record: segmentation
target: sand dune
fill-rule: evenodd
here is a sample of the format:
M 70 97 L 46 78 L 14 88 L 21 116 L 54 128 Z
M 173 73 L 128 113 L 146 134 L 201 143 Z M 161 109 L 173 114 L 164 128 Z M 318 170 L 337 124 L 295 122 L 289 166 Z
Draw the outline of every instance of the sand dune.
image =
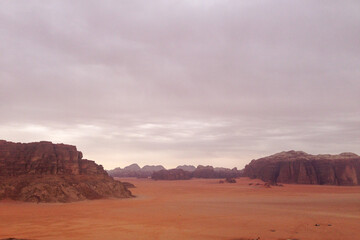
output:
M 7 201 L 0 202 L 0 239 L 11 237 L 34 239 L 183 239 L 257 239 L 296 239 L 337 240 L 356 239 L 360 238 L 360 187 L 348 187 L 305 185 L 287 185 L 280 187 L 265 188 L 248 184 L 261 181 L 243 178 L 234 184 L 219 184 L 217 179 L 197 179 L 181 181 L 155 181 L 147 179 L 124 179 L 135 184 L 136 188 L 130 189 L 138 197 L 134 199 L 113 199 L 77 202 L 73 203 L 38 204 Z

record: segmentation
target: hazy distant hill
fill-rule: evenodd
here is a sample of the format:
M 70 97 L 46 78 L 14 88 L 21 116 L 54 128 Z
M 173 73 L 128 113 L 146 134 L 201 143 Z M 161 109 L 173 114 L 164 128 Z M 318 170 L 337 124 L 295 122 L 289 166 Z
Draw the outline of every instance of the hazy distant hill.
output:
M 147 178 L 151 177 L 152 174 L 157 171 L 163 170 L 165 169 L 163 166 L 159 165 L 154 165 L 156 166 L 151 165 L 147 165 L 141 168 L 138 164 L 132 164 L 122 169 L 120 168 L 116 168 L 112 170 L 107 171 L 110 176 L 115 177 L 130 177 L 143 178 Z
M 195 171 L 196 167 L 192 165 L 179 165 L 181 166 L 177 166 L 176 169 L 182 169 L 182 170 L 191 172 Z
M 127 177 L 148 178 L 153 176 L 153 173 L 156 173 L 162 170 L 161 174 L 156 175 L 156 179 L 165 179 L 169 178 L 173 179 L 188 179 L 193 177 L 198 178 L 215 178 L 238 177 L 241 175 L 241 171 L 237 170 L 237 168 L 232 169 L 219 167 L 215 168 L 211 166 L 204 166 L 200 165 L 197 167 L 190 165 L 181 165 L 175 168 L 178 170 L 183 170 L 181 171 L 174 171 L 173 169 L 167 170 L 163 166 L 159 165 L 147 165 L 141 168 L 140 168 L 138 164 L 132 164 L 122 169 L 118 168 L 107 171 L 110 176 L 115 177 Z
M 180 166 L 175 169 L 165 170 L 153 173 L 152 178 L 156 180 L 185 180 L 193 178 L 233 178 L 240 177 L 242 172 L 235 168 L 231 169 L 227 168 L 215 168 L 211 166 L 204 166 L 200 165 L 196 168 L 192 166 Z M 184 170 L 189 168 L 191 171 Z

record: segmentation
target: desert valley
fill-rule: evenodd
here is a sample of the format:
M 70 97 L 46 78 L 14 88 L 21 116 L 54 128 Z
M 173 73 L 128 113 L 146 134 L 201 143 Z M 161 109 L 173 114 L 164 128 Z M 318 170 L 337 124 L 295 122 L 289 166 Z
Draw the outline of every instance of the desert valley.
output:
M 282 240 L 352 240 L 360 234 L 360 187 L 350 187 L 307 185 L 290 185 L 286 184 L 282 187 L 263 188 L 262 181 L 245 178 L 238 179 L 236 184 L 219 184 L 217 179 L 200 179 L 172 181 L 155 181 L 147 179 L 120 179 L 131 182 L 137 187 L 130 190 L 137 197 L 130 199 L 109 199 L 64 203 L 40 204 L 16 202 L 3 200 L 0 204 L 0 239 L 15 237 L 23 239 L 142 239 L 202 239 L 247 240 L 251 239 Z
M 273 0 L 0 0 L 0 240 L 360 240 L 360 1 Z
M 349 153 L 337 155 L 309 155 L 302 152 L 289 151 L 253 161 L 242 171 L 220 168 L 216 171 L 211 167 L 190 167 L 167 170 L 157 166 L 152 179 L 148 177 L 112 178 L 98 165 L 92 161 L 82 159 L 82 154 L 74 146 L 44 142 L 24 144 L 0 141 L 0 150 L 1 181 L 0 186 L 0 239 L 156 239 L 206 239 L 243 240 L 264 239 L 275 240 L 316 239 L 323 240 L 351 239 L 360 234 L 360 202 L 359 169 L 360 157 Z M 274 168 L 274 163 L 283 165 L 285 170 Z M 272 178 L 268 179 L 263 176 L 278 176 L 276 181 Z M 319 168 L 310 168 L 315 164 L 323 165 Z M 139 167 L 133 167 L 135 171 L 139 171 Z M 254 172 L 264 172 L 258 176 Z M 289 181 L 294 184 L 285 184 Z

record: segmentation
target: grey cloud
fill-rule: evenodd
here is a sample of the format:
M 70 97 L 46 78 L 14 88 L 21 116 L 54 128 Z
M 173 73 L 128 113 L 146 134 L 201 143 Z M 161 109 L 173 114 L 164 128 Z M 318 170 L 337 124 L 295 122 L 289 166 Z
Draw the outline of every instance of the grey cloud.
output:
M 195 164 L 208 162 L 217 165 L 242 166 L 251 158 L 291 148 L 304 150 L 314 153 L 340 151 L 359 152 L 360 86 L 360 3 L 355 1 L 153 1 L 33 1 L 0 1 L 0 110 L 3 114 L 0 120 L 2 138 L 17 141 L 30 141 L 50 138 L 56 142 L 66 141 L 77 145 L 108 168 L 134 161 L 149 163 L 155 162 L 171 166 L 182 161 Z

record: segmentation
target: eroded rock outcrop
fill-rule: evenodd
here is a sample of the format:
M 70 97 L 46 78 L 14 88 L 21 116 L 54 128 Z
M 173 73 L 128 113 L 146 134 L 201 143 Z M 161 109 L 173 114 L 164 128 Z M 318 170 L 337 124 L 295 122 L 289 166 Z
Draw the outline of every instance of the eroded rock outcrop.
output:
M 9 142 L 2 140 L 0 142 L 0 199 L 10 199 L 24 201 L 49 202 L 66 202 L 83 200 L 88 199 L 97 199 L 109 197 L 117 197 L 121 198 L 132 197 L 131 193 L 121 182 L 113 180 L 104 170 L 102 166 L 97 164 L 93 161 L 82 159 L 82 153 L 78 151 L 75 146 L 60 144 L 54 144 L 50 142 L 20 143 Z
M 244 171 L 243 176 L 260 179 L 266 182 L 277 183 L 319 184 L 338 185 L 360 185 L 360 158 L 358 155 L 351 153 L 344 153 L 337 155 L 331 155 L 327 154 L 319 155 L 311 155 L 304 152 L 296 151 L 289 151 L 287 152 L 283 152 L 266 157 L 251 161 L 245 168 Z

